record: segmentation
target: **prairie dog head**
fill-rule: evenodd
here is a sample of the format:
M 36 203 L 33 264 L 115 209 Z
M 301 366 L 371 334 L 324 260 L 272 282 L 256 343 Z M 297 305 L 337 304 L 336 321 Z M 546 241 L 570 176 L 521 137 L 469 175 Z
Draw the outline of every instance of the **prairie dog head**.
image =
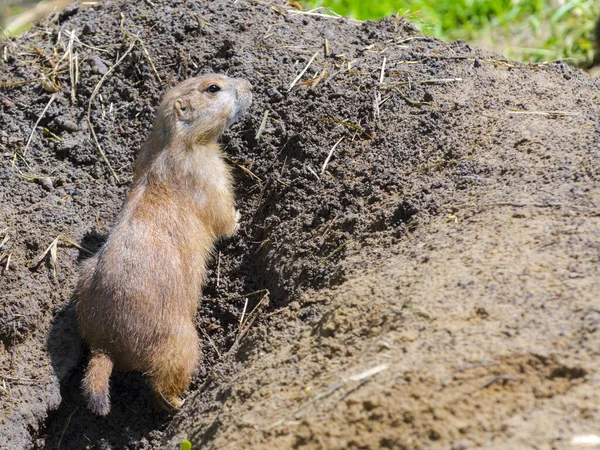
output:
M 186 80 L 167 92 L 158 110 L 155 126 L 159 124 L 166 128 L 171 136 L 183 140 L 187 143 L 206 143 L 216 141 L 225 130 L 243 116 L 251 103 L 252 97 L 249 81 L 242 79 L 235 79 L 219 74 L 208 74 Z

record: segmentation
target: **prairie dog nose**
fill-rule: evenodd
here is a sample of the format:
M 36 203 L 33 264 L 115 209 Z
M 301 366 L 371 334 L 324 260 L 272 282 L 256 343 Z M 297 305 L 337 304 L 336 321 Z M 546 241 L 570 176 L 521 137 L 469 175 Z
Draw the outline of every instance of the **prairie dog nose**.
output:
M 239 79 L 237 83 L 237 89 L 236 87 L 237 92 L 240 97 L 251 95 L 251 86 L 249 82 L 245 79 Z
M 244 79 L 237 79 L 238 89 L 239 91 L 243 92 L 247 92 L 251 90 L 251 86 L 248 80 Z
M 246 111 L 250 106 L 252 102 L 252 98 L 251 87 L 250 83 L 245 79 L 234 79 L 235 83 L 235 90 L 236 100 L 227 123 L 227 128 L 236 122 L 244 115 Z

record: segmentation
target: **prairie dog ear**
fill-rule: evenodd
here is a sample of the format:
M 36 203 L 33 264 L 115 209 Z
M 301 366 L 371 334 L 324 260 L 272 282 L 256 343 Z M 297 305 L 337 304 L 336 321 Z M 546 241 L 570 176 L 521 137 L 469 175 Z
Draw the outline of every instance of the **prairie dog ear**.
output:
M 174 109 L 178 119 L 185 121 L 192 121 L 192 109 L 189 100 L 177 99 L 174 104 Z

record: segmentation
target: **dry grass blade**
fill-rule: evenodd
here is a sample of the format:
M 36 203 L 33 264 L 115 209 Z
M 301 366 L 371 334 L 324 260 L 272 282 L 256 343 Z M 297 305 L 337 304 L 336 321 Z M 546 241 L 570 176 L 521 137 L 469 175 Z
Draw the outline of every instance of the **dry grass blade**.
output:
M 429 102 L 425 102 L 417 101 L 411 99 L 398 89 L 396 87 L 395 90 L 409 105 L 414 106 L 422 106 L 437 107 L 437 105 L 433 103 Z
M 385 72 L 385 68 L 387 59 L 384 55 L 381 68 L 379 82 L 381 84 L 383 83 Z
M 51 246 L 50 251 L 50 261 L 53 269 L 54 275 L 55 276 L 56 276 L 57 256 L 57 244 L 55 244 Z
M 313 175 L 314 175 L 317 180 L 320 180 L 320 178 L 319 176 L 313 168 L 308 165 L 305 165 L 306 169 Z
M 302 15 L 332 19 L 343 19 L 350 23 L 361 24 L 362 22 L 352 18 L 343 16 L 338 14 L 334 11 L 328 8 L 324 7 L 320 7 L 312 10 L 306 11 L 301 11 L 293 9 L 286 10 L 287 13 L 293 14 Z M 326 11 L 326 13 L 318 12 L 319 11 Z
M 383 102 L 381 100 L 381 95 L 378 91 L 375 95 L 373 102 L 374 115 L 375 119 L 379 120 L 380 116 L 380 106 Z
M 241 334 L 242 327 L 244 322 L 245 314 L 247 309 L 249 298 L 250 297 L 246 297 L 243 309 L 238 327 L 238 332 L 237 336 L 236 341 L 240 338 L 239 337 Z
M 268 289 L 263 290 L 255 292 L 251 294 L 256 294 L 264 292 L 263 296 L 249 314 L 247 318 L 242 322 L 240 329 L 240 335 L 239 333 L 240 338 L 244 336 L 247 332 L 252 324 L 255 320 L 257 316 L 259 309 L 266 299 L 268 303 L 270 293 Z
M 3 239 L 0 243 L 0 248 L 2 248 L 7 241 L 8 241 L 10 237 L 11 236 L 7 233 Z M 4 230 L 2 231 L 8 231 L 8 229 Z
M 49 253 L 50 255 L 50 263 L 53 270 L 54 275 L 56 276 L 57 250 L 57 245 L 62 235 L 58 235 L 52 242 L 38 259 L 35 265 L 38 265 L 46 258 Z
M 9 87 L 21 86 L 26 85 L 31 83 L 40 82 L 44 79 L 42 78 L 37 78 L 28 80 L 23 81 L 11 82 L 6 82 L 0 81 L 0 86 Z
M 17 104 L 15 101 L 5 95 L 0 93 L 0 98 L 4 99 L 10 106 Z
M 38 265 L 45 259 L 48 254 L 51 256 L 50 261 L 54 268 L 56 267 L 57 247 L 58 242 L 64 242 L 69 244 L 90 255 L 94 253 L 84 248 L 79 245 L 74 241 L 68 237 L 62 235 L 58 235 L 46 249 L 38 259 L 35 264 Z
M 91 121 L 91 106 L 102 85 L 107 78 L 115 69 L 128 55 L 134 47 L 138 39 L 135 39 L 130 45 L 126 51 L 121 56 L 114 65 L 112 65 L 99 81 L 92 92 L 88 105 L 87 114 L 87 121 L 94 141 L 103 159 L 109 168 L 112 175 L 119 184 L 121 183 L 116 173 L 112 167 L 108 159 L 99 142 Z
M 60 450 L 61 446 L 65 433 L 68 428 L 70 424 L 70 422 L 73 416 L 77 411 L 80 407 L 81 406 L 77 406 L 74 411 L 70 414 L 65 425 L 65 426 L 62 431 L 61 436 L 57 445 L 57 449 Z
M 324 264 L 334 256 L 346 247 L 351 241 L 351 239 L 347 239 L 346 241 L 339 246 L 326 256 L 323 259 L 318 265 L 318 267 L 322 266 Z
M 52 71 L 45 76 L 49 79 L 54 77 L 59 70 L 61 64 L 68 56 L 71 61 L 72 57 L 72 51 L 75 40 L 80 41 L 76 37 L 75 30 L 69 31 L 71 32 L 65 30 L 65 34 L 69 36 L 69 42 L 62 57 L 60 58 L 58 62 L 54 63 L 54 67 Z
M 340 125 L 349 127 L 354 129 L 358 131 L 370 139 L 373 139 L 373 136 L 367 132 L 359 126 L 351 123 L 339 120 L 333 119 L 318 119 L 317 121 L 333 123 Z
M 462 82 L 464 80 L 461 78 L 449 78 L 445 79 L 434 79 L 424 80 L 419 83 L 423 84 L 442 84 L 458 82 Z
M 5 395 L 13 401 L 16 401 L 17 399 L 11 395 L 10 391 L 9 391 L 5 380 L 2 380 L 2 384 L 0 386 L 0 393 L 4 394 Z
M 359 374 L 348 377 L 348 380 L 353 381 L 362 381 L 367 379 L 371 377 L 388 369 L 388 365 L 384 364 L 382 364 L 367 370 Z
M 268 318 L 279 314 L 289 309 L 289 305 L 285 307 L 284 307 L 269 313 L 264 316 L 267 318 Z
M 217 276 L 216 285 L 218 289 L 220 282 L 220 269 L 221 255 L 221 251 L 218 252 L 217 267 Z
M 154 64 L 146 47 L 144 43 L 138 35 L 137 39 L 142 47 L 142 49 L 151 66 L 152 69 L 158 80 L 163 85 L 163 81 L 160 76 Z
M 269 426 L 265 430 L 267 431 L 280 425 L 284 423 L 288 419 L 295 417 L 304 410 L 310 406 L 314 404 L 320 400 L 325 398 L 331 395 L 344 386 L 346 384 L 343 382 L 339 382 L 332 385 L 325 391 L 319 394 L 312 399 L 307 401 L 291 413 L 278 420 Z
M 388 369 L 389 365 L 383 364 L 372 368 L 353 376 L 351 376 L 329 386 L 328 389 L 318 394 L 313 398 L 304 403 L 291 413 L 286 415 L 269 426 L 265 430 L 269 430 L 282 424 L 287 420 L 291 418 L 298 418 L 305 413 L 305 409 L 330 396 L 350 382 L 358 381 L 360 383 L 358 387 L 351 390 L 351 393 L 361 386 L 370 378 Z M 347 398 L 348 393 L 343 396 Z
M 389 82 L 385 83 L 379 82 L 385 87 L 391 87 L 411 85 L 418 84 L 447 84 L 457 82 L 461 82 L 464 80 L 461 78 L 448 78 L 446 79 L 434 79 L 418 80 L 414 80 L 398 82 Z
M 75 83 L 74 92 L 76 92 L 76 87 L 79 81 L 79 63 L 78 54 L 79 53 L 75 52 L 74 60 L 75 76 L 74 85 Z
M 72 49 L 69 58 L 69 74 L 71 82 L 71 100 L 74 105 L 76 102 L 76 92 L 78 80 L 78 55 L 76 51 L 73 55 Z M 73 32 L 71 36 L 73 41 L 75 38 L 75 33 Z M 71 40 L 69 46 L 72 47 L 73 43 Z
M 229 162 L 237 167 L 245 173 L 251 178 L 260 183 L 262 182 L 261 178 L 259 177 L 247 168 L 237 161 L 231 159 L 227 157 L 225 159 Z
M 338 19 L 342 16 L 337 16 L 320 13 L 309 11 L 287 10 L 288 13 L 304 15 L 318 17 L 333 19 Z
M 221 353 L 216 345 L 213 340 L 203 328 L 204 327 L 200 327 L 200 330 L 203 335 L 209 342 L 217 354 L 220 360 L 221 357 L 222 359 L 222 355 Z
M 576 447 L 597 448 L 600 444 L 600 436 L 593 434 L 586 434 L 584 435 L 577 435 L 573 436 L 571 440 L 571 446 Z
M 258 143 L 258 141 L 262 135 L 262 134 L 266 128 L 266 125 L 269 113 L 268 109 L 264 111 L 263 118 L 260 125 L 260 126 L 255 136 L 255 139 Z
M 236 349 L 243 338 L 247 333 L 258 316 L 258 311 L 261 306 L 267 299 L 266 305 L 268 305 L 269 293 L 269 289 L 263 289 L 242 295 L 245 299 L 244 305 L 238 326 L 238 329 L 235 341 L 227 353 L 230 353 Z M 264 294 L 257 304 L 246 317 L 246 313 L 250 297 L 264 292 Z
M 287 91 L 289 92 L 298 82 L 302 77 L 303 76 L 319 53 L 319 51 L 317 51 L 310 59 L 307 64 L 304 68 L 294 80 L 289 87 Z
M 3 383 L 5 379 L 6 380 L 17 384 L 38 383 L 43 383 L 48 382 L 45 380 L 41 380 L 37 378 L 14 377 L 9 376 L 3 376 Z
M 374 101 L 373 102 L 374 116 L 378 121 L 380 117 L 380 106 L 384 103 L 381 99 L 381 94 L 379 91 L 375 93 Z M 387 59 L 384 55 L 383 59 L 380 74 L 379 80 L 379 84 L 382 85 L 384 81 L 385 73 L 385 68 Z
M 576 116 L 580 114 L 578 112 L 560 111 L 528 111 L 510 110 L 505 112 L 508 114 L 527 115 L 537 115 L 553 117 L 564 116 Z
M 41 120 L 47 111 L 50 106 L 54 101 L 56 97 L 56 93 L 52 94 L 49 101 L 40 115 L 37 120 L 32 129 L 29 137 L 23 152 L 24 157 L 26 155 L 32 139 L 36 129 L 38 126 Z
M 344 136 L 342 136 L 333 146 L 330 151 L 321 169 L 320 174 L 323 175 L 332 156 L 336 148 L 341 142 L 344 138 Z
M 330 75 L 329 71 L 325 68 L 324 68 L 319 75 L 306 81 L 300 82 L 298 84 L 306 85 L 312 87 L 313 89 L 316 88 L 323 79 Z
M 506 375 L 497 375 L 491 378 L 482 385 L 466 393 L 469 395 L 471 395 L 490 386 L 498 381 L 518 381 L 521 379 L 519 378 L 514 376 Z
M 73 240 L 68 237 L 64 236 L 60 236 L 62 242 L 63 242 L 67 243 L 80 250 L 89 255 L 95 254 L 91 251 L 83 247 L 78 244 Z

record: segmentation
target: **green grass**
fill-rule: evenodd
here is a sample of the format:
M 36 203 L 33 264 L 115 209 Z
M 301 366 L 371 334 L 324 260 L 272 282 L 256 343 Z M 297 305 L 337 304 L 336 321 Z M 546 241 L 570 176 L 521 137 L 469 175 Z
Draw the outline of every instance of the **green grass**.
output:
M 362 20 L 377 19 L 395 13 L 407 16 L 425 33 L 446 40 L 463 39 L 470 43 L 497 51 L 508 57 L 525 61 L 534 61 L 564 59 L 575 65 L 587 66 L 592 60 L 594 47 L 593 32 L 595 20 L 600 10 L 600 2 L 595 0 L 401 0 L 309 0 L 304 2 L 307 8 L 327 6 L 337 13 Z

